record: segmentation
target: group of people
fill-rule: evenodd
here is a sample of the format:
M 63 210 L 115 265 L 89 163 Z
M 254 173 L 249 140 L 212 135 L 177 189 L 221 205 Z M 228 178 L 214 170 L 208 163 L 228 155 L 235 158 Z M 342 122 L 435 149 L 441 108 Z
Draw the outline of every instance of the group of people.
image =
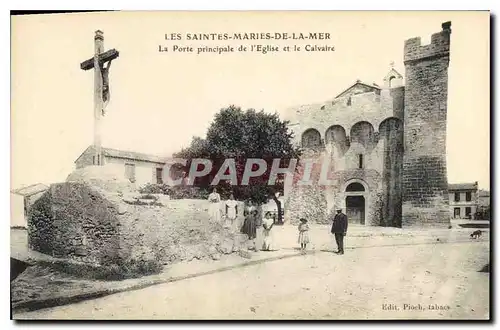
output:
M 273 250 L 273 237 L 271 229 L 274 225 L 274 218 L 272 217 L 270 212 L 267 212 L 264 219 L 261 218 L 257 209 L 251 201 L 247 201 L 243 212 L 245 219 L 240 231 L 248 236 L 249 240 L 253 241 L 253 249 L 269 251 Z M 238 209 L 238 202 L 234 199 L 234 195 L 232 193 L 224 205 L 224 215 L 221 206 L 221 198 L 215 187 L 212 192 L 208 197 L 209 205 L 209 215 L 212 221 L 217 222 L 221 222 L 223 217 L 225 226 L 233 228 L 237 225 Z
M 242 227 L 241 228 L 241 233 L 246 234 L 253 243 L 252 249 L 256 251 L 260 250 L 267 251 L 271 251 L 276 249 L 274 242 L 273 232 L 272 229 L 274 225 L 274 218 L 272 217 L 270 212 L 266 212 L 264 218 L 260 218 L 259 212 L 252 202 L 248 200 L 244 212 L 245 219 Z
M 261 217 L 257 208 L 251 201 L 247 201 L 243 212 L 245 219 L 240 231 L 248 236 L 248 239 L 252 241 L 253 245 L 252 249 L 257 250 L 270 251 L 275 249 L 272 229 L 274 225 L 274 220 L 270 212 L 266 212 L 264 218 Z M 346 215 L 342 213 L 342 209 L 338 208 L 336 213 L 332 220 L 331 232 L 334 236 L 338 249 L 334 252 L 341 255 L 344 255 L 344 237 L 346 236 L 348 225 L 348 220 Z M 238 208 L 238 204 L 232 193 L 230 197 L 225 203 L 225 227 L 233 227 L 237 224 Z M 209 213 L 213 221 L 221 221 L 222 215 L 222 210 L 220 206 L 221 199 L 215 187 L 207 199 L 210 202 Z M 307 246 L 310 242 L 308 220 L 301 217 L 298 229 L 298 242 L 302 251 L 306 250 Z
M 215 187 L 212 192 L 208 197 L 208 200 L 210 204 L 209 209 L 209 215 L 213 222 L 220 222 L 223 216 L 221 207 L 220 202 L 221 202 L 221 198 L 217 191 Z M 237 217 L 238 212 L 237 207 L 238 203 L 234 198 L 233 194 L 231 194 L 229 199 L 225 203 L 225 227 L 235 226 L 235 221 Z

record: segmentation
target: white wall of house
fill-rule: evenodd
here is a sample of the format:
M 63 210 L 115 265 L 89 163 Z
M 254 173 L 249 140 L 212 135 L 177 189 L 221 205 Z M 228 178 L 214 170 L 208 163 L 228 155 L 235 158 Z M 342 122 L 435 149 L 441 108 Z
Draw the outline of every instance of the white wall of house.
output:
M 10 195 L 11 199 L 11 227 L 27 227 L 27 220 L 25 216 L 24 196 L 23 196 L 16 194 L 11 193 Z
M 124 178 L 127 178 L 127 171 L 126 169 L 127 165 L 133 165 L 134 170 L 135 181 L 138 186 L 141 186 L 150 183 L 156 183 L 156 169 L 164 167 L 162 166 L 164 165 L 155 163 L 142 161 L 123 159 L 117 158 L 106 157 L 106 166 L 112 167 L 117 173 L 122 172 Z
M 449 202 L 451 217 L 456 218 L 464 219 L 469 218 L 474 219 L 474 216 L 477 211 L 478 200 L 477 197 L 477 191 L 473 190 L 463 191 L 459 191 L 449 190 Z M 466 196 L 469 191 L 471 199 L 468 202 Z M 455 193 L 457 193 L 459 197 L 458 201 L 455 200 Z

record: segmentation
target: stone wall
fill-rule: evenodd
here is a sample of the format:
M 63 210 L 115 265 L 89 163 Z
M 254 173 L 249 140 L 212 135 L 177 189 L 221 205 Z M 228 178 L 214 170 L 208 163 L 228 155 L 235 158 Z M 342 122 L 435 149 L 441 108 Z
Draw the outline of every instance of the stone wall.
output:
M 297 164 L 297 168 L 289 194 L 285 196 L 284 211 L 284 221 L 287 223 L 296 224 L 300 223 L 300 218 L 305 218 L 310 223 L 317 223 L 324 224 L 328 223 L 327 215 L 328 209 L 326 191 L 325 187 L 319 184 L 321 166 L 326 151 L 315 150 L 306 150 L 303 155 L 304 159 Z M 310 185 L 301 185 L 299 181 L 306 181 L 310 179 Z M 312 161 L 312 163 L 306 166 L 305 159 Z M 312 164 L 313 167 L 308 170 L 305 169 Z M 306 176 L 306 171 L 310 171 L 309 177 Z
M 345 211 L 346 196 L 345 189 L 348 182 L 360 181 L 367 187 L 365 193 L 362 194 L 365 199 L 365 224 L 377 226 L 388 226 L 401 227 L 402 200 L 401 189 L 403 153 L 403 121 L 395 117 L 390 117 L 385 120 L 376 128 L 380 131 L 376 132 L 369 122 L 362 122 L 355 125 L 351 130 L 351 136 L 346 136 L 344 129 L 340 126 L 336 126 L 327 131 L 325 148 L 306 149 L 301 160 L 311 159 L 319 163 L 326 160 L 330 161 L 329 178 L 333 180 L 326 186 L 319 186 L 314 188 L 292 187 L 288 203 L 285 204 L 285 214 L 291 214 L 289 218 L 295 219 L 301 214 L 307 214 L 313 217 L 313 222 L 326 223 L 328 219 L 322 220 L 335 212 L 335 207 L 340 207 Z M 300 211 L 300 205 L 307 208 L 307 205 L 314 205 L 313 210 Z M 326 211 L 318 211 L 319 205 L 324 205 L 326 200 Z M 359 158 L 362 154 L 362 168 L 359 168 Z M 310 196 L 317 193 L 319 196 Z
M 335 212 L 335 208 L 340 207 L 346 212 L 346 196 L 355 194 L 346 194 L 345 189 L 348 182 L 362 182 L 367 187 L 365 192 L 357 194 L 365 198 L 365 225 L 401 227 L 401 194 L 403 127 L 405 87 L 401 86 L 369 87 L 359 82 L 336 98 L 327 102 L 289 109 L 290 128 L 294 133 L 296 144 L 301 144 L 304 133 L 314 131 L 321 145 L 315 148 L 316 153 L 321 153 L 321 157 L 330 159 L 331 165 L 330 175 L 333 179 L 331 185 L 313 188 L 291 188 L 290 199 L 285 207 L 291 208 L 292 218 L 297 214 L 314 212 L 312 211 L 299 211 L 299 205 L 314 205 L 315 218 L 322 219 Z M 326 200 L 326 210 L 318 215 L 318 206 L 323 205 Z M 316 193 L 320 195 L 314 197 L 309 195 Z M 394 122 L 399 124 L 396 129 Z M 286 209 L 285 214 L 291 211 Z M 305 158 L 309 158 L 306 153 Z
M 383 169 L 382 174 L 382 210 L 381 221 L 383 226 L 402 227 L 402 187 L 403 165 L 404 133 L 402 121 L 396 118 L 392 118 L 381 124 L 380 137 L 380 142 L 382 146 Z
M 402 119 L 404 100 L 404 86 L 390 89 L 382 89 L 380 93 L 374 92 L 368 92 L 363 94 L 351 95 L 348 97 L 340 97 L 331 101 L 288 109 L 286 119 L 290 121 L 290 129 L 294 135 L 294 142 L 301 145 L 302 135 L 308 130 L 313 129 L 319 132 L 323 143 L 329 139 L 327 133 L 333 126 L 341 126 L 348 138 L 351 134 L 352 128 L 358 123 L 363 122 L 367 122 L 371 124 L 375 132 L 378 132 L 380 124 L 386 119 L 392 117 L 396 117 Z
M 300 185 L 298 181 L 302 177 L 303 173 L 299 170 L 289 194 L 284 205 L 285 209 L 285 221 L 294 224 L 298 223 L 300 217 L 305 217 L 309 222 L 325 224 L 330 223 L 330 218 L 335 212 L 337 207 L 341 207 L 346 213 L 345 203 L 347 195 L 345 191 L 348 184 L 355 182 L 361 182 L 365 187 L 365 192 L 360 193 L 365 199 L 365 224 L 375 226 L 384 225 L 381 218 L 382 214 L 383 197 L 382 184 L 382 178 L 379 171 L 369 167 L 361 169 L 355 168 L 336 168 L 334 167 L 337 162 L 333 159 L 332 166 L 328 169 L 327 182 L 320 182 L 320 170 L 319 166 L 312 171 L 311 176 L 312 185 Z M 310 159 L 320 164 L 327 158 L 332 156 L 326 151 L 317 151 L 313 153 L 309 149 L 304 155 L 304 157 L 299 165 L 303 169 L 305 159 Z
M 96 163 L 95 156 L 95 148 L 92 146 L 90 146 L 79 156 L 75 162 L 75 165 L 76 169 L 80 169 L 85 167 L 94 165 Z
M 292 191 L 284 206 L 285 210 L 285 217 L 284 222 L 292 224 L 299 224 L 301 218 L 305 218 L 310 223 L 328 224 L 329 222 L 328 216 L 327 202 L 324 189 L 316 184 L 311 186 L 296 186 Z
M 124 193 L 136 191 L 138 186 L 134 183 L 132 183 L 124 178 L 123 171 L 112 166 L 103 165 L 105 166 L 88 166 L 76 170 L 69 174 L 65 181 L 72 182 L 85 183 L 97 188 L 118 193 Z
M 334 173 L 334 182 L 337 183 L 330 188 L 335 191 L 333 206 L 329 211 L 330 215 L 335 212 L 335 208 L 340 207 L 346 212 L 345 207 L 346 196 L 348 195 L 345 190 L 350 183 L 358 182 L 365 186 L 365 192 L 362 194 L 365 199 L 365 224 L 371 226 L 378 226 L 382 225 L 381 215 L 382 203 L 382 179 L 380 174 L 378 171 L 371 169 L 351 169 L 339 171 Z
M 112 262 L 118 258 L 119 245 L 118 236 L 119 228 L 118 209 L 112 202 L 105 198 L 98 192 L 81 183 L 63 183 L 53 185 L 33 206 L 29 213 L 28 226 L 28 241 L 30 249 L 57 257 L 67 257 L 77 260 L 97 264 L 104 264 Z
M 167 200 L 145 199 L 143 195 L 131 193 L 113 193 L 85 183 L 77 182 L 66 182 L 53 185 L 34 205 L 30 214 L 28 225 L 29 246 L 34 250 L 57 257 L 62 257 L 97 265 L 126 264 L 141 261 L 157 261 L 165 264 L 185 260 L 209 258 L 218 259 L 220 255 L 238 251 L 241 245 L 246 243 L 246 238 L 238 233 L 243 221 L 241 216 L 233 228 L 224 228 L 222 222 L 212 223 L 208 216 L 208 200 Z
M 448 202 L 446 159 L 447 96 L 450 34 L 450 24 L 444 23 L 442 31 L 432 35 L 431 44 L 422 46 L 419 38 L 408 39 L 405 43 L 405 58 L 406 80 L 404 121 L 405 125 L 405 150 L 403 168 L 403 225 L 436 226 L 447 226 L 450 222 L 450 218 Z
M 406 40 L 404 47 L 404 56 L 406 75 L 406 86 L 367 87 L 363 84 L 356 84 L 331 101 L 301 106 L 288 110 L 289 127 L 294 133 L 296 144 L 301 144 L 304 132 L 314 132 L 320 144 L 313 149 L 330 157 L 333 163 L 331 173 L 335 177 L 334 184 L 322 189 L 317 199 L 326 199 L 328 215 L 335 205 L 343 205 L 346 196 L 343 184 L 349 180 L 360 180 L 370 187 L 365 199 L 368 209 L 367 224 L 398 227 L 415 225 L 448 226 L 450 219 L 447 188 L 446 153 L 447 97 L 451 23 L 443 23 L 441 32 L 433 34 L 429 45 L 422 45 L 420 37 Z M 290 199 L 301 195 L 296 188 L 291 188 Z M 315 198 L 306 195 L 303 204 Z M 292 201 L 286 204 L 293 208 L 298 202 Z M 361 156 L 363 165 L 358 169 Z M 305 191 L 305 195 L 314 191 Z

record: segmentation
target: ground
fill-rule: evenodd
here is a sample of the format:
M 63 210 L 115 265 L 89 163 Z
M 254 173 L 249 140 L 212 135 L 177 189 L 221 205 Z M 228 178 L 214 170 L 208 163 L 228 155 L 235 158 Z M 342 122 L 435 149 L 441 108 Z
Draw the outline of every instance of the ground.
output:
M 397 229 L 373 229 L 370 233 L 362 227 L 352 227 L 346 241 L 346 255 L 340 256 L 331 253 L 333 245 L 327 226 L 314 226 L 310 233 L 315 243 L 307 254 L 204 275 L 170 283 L 160 284 L 139 290 L 124 292 L 75 304 L 15 314 L 14 319 L 425 319 L 489 319 L 489 273 L 480 271 L 489 261 L 489 236 L 487 231 L 480 240 L 471 240 L 469 236 L 471 229 L 413 231 Z M 294 250 L 296 237 L 296 227 L 281 227 L 277 233 L 281 251 Z

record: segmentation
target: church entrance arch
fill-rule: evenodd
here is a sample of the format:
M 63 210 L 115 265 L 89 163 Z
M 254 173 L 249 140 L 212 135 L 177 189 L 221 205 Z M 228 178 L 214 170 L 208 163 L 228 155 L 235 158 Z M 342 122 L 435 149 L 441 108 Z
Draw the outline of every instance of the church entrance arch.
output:
M 345 211 L 348 218 L 349 223 L 352 223 L 366 225 L 366 214 L 368 202 L 368 187 L 364 181 L 356 179 L 352 179 L 347 181 L 343 189 L 345 201 Z

